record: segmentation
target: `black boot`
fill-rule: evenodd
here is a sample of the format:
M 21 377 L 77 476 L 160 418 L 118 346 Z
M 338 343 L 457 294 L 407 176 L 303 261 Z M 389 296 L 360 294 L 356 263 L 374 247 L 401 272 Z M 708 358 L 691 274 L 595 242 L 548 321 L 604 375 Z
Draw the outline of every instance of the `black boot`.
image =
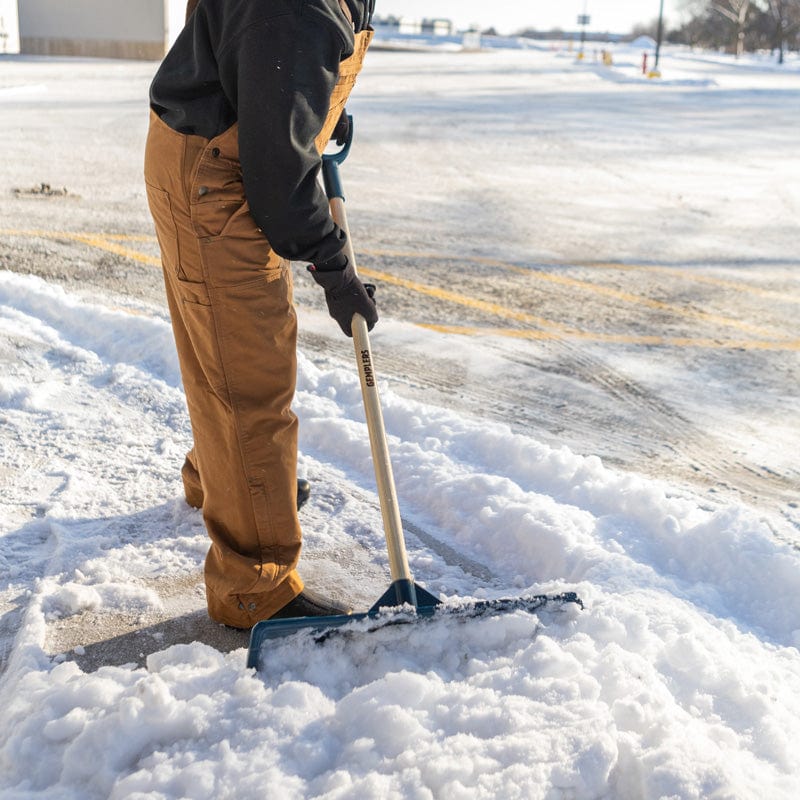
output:
M 308 480 L 301 478 L 297 478 L 297 507 L 298 511 L 303 507 L 310 497 L 311 490 L 311 486 Z
M 305 589 L 298 595 L 269 619 L 347 615 L 351 614 L 353 610 L 350 606 L 343 604 L 309 590 Z

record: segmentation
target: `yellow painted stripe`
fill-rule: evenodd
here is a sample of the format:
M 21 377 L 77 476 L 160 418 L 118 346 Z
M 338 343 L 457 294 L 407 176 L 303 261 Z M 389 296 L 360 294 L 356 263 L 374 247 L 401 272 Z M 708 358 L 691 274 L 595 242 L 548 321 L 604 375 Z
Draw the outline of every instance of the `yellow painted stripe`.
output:
M 445 333 L 465 335 L 492 335 L 537 340 L 574 339 L 617 344 L 731 349 L 800 351 L 800 339 L 774 338 L 774 332 L 738 321 L 689 309 L 685 309 L 583 281 L 524 268 L 492 259 L 466 256 L 463 260 L 511 270 L 533 277 L 595 291 L 632 302 L 641 302 L 673 313 L 701 317 L 705 320 L 772 337 L 768 340 L 732 340 L 705 338 L 644 336 L 586 332 L 529 313 L 375 270 L 360 268 L 361 275 L 446 302 L 535 327 L 540 330 L 524 330 L 421 324 L 425 328 Z M 81 233 L 58 231 L 0 229 L 0 235 L 72 240 L 152 266 L 161 267 L 160 259 L 121 245 L 116 242 L 156 242 L 155 237 L 143 235 Z M 426 259 L 449 259 L 453 257 L 437 253 L 421 253 L 381 250 L 362 250 L 363 254 Z M 682 272 L 674 270 L 675 274 L 684 277 Z M 616 266 L 627 269 L 629 264 Z
M 19 237 L 44 238 L 73 238 L 74 234 L 58 231 L 50 231 L 31 229 L 0 229 L 0 235 Z
M 770 338 L 783 338 L 785 334 L 774 329 L 753 325 L 747 322 L 712 313 L 673 304 L 634 294 L 613 288 L 565 276 L 545 272 L 528 270 L 518 267 L 513 269 L 519 273 L 532 276 L 539 280 L 547 281 L 609 297 L 632 304 L 640 305 L 653 309 L 670 313 L 674 315 L 737 329 L 747 333 Z
M 160 258 L 148 255 L 133 249 L 116 244 L 111 239 L 118 239 L 134 241 L 155 241 L 153 237 L 138 239 L 103 234 L 57 231 L 30 230 L 0 229 L 0 235 L 28 237 L 33 238 L 62 239 L 79 242 L 103 250 L 152 266 L 161 267 Z
M 116 244 L 104 237 L 100 236 L 79 235 L 77 234 L 70 237 L 75 240 L 96 248 L 142 263 L 152 266 L 161 267 L 161 262 L 160 258 L 145 254 L 133 249 Z
M 786 338 L 786 333 L 770 328 L 766 328 L 720 315 L 676 305 L 633 294 L 594 283 L 565 276 L 517 266 L 493 259 L 476 257 L 468 257 L 463 260 L 503 269 L 524 275 L 535 280 L 549 282 L 609 297 L 632 304 L 640 305 L 661 311 L 665 311 L 674 315 L 737 329 L 749 334 L 771 338 Z M 392 253 L 377 251 L 363 251 L 369 255 L 393 255 L 397 257 L 413 257 L 407 253 Z M 444 259 L 453 257 L 430 254 L 422 254 L 416 257 L 423 259 Z
M 641 265 L 612 262 L 575 262 L 575 266 L 604 269 L 646 271 L 669 275 L 685 280 L 703 283 L 776 301 L 795 303 L 800 303 L 800 290 L 795 294 L 774 290 L 760 288 L 747 283 L 741 283 L 711 276 L 698 274 L 692 271 L 654 265 Z
M 157 244 L 157 237 L 153 235 L 114 234 L 104 234 L 99 235 L 110 240 L 115 241 L 141 242 Z
M 402 278 L 386 273 L 366 268 L 359 268 L 359 275 L 404 288 L 414 292 L 504 318 L 558 331 L 563 334 L 570 333 L 573 329 L 545 318 L 529 314 L 525 312 L 511 309 L 502 305 L 466 296 L 447 290 Z
M 546 330 L 525 330 L 519 331 L 495 329 L 493 333 L 509 337 L 548 340 L 563 338 L 620 344 L 661 345 L 723 349 L 733 349 L 737 348 L 796 351 L 800 346 L 800 340 L 781 339 L 761 340 L 730 340 L 709 338 L 644 336 L 588 332 L 556 323 L 541 317 L 509 309 L 496 303 L 490 303 L 374 270 L 361 268 L 360 272 L 363 276 L 401 287 L 428 296 L 481 311 L 499 317 L 532 325 Z M 483 333 L 487 329 L 466 327 L 427 325 L 422 324 L 427 328 L 444 332 L 468 335 Z
M 683 280 L 705 283 L 747 294 L 795 303 L 800 303 L 800 292 L 791 295 L 777 290 L 763 289 L 752 285 L 699 274 L 693 271 L 655 265 L 646 265 L 617 262 L 582 261 L 555 261 L 551 262 L 540 262 L 542 266 L 549 266 L 595 268 L 636 271 L 652 271 L 677 277 Z M 359 249 L 366 255 L 406 258 L 417 258 L 433 260 L 454 260 L 454 255 L 431 252 L 419 252 L 379 249 Z M 501 260 L 472 256 L 458 256 L 459 260 L 520 271 L 528 275 L 533 271 Z
M 519 339 L 542 340 L 574 339 L 612 344 L 650 346 L 664 346 L 705 349 L 729 349 L 800 352 L 800 339 L 784 341 L 740 340 L 680 337 L 639 336 L 571 331 L 566 334 L 558 334 L 549 331 L 527 330 L 513 330 L 505 328 L 484 328 L 421 323 L 416 323 L 421 327 L 441 333 L 468 336 L 494 336 Z

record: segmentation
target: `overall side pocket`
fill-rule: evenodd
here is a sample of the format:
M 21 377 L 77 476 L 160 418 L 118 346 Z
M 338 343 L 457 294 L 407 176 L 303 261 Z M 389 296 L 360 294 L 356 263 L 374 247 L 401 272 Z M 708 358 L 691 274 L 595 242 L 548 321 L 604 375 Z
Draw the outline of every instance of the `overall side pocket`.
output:
M 146 182 L 146 188 L 148 203 L 155 227 L 161 255 L 162 263 L 166 269 L 176 275 L 180 275 L 180 252 L 177 229 L 172 212 L 172 207 L 169 193 Z

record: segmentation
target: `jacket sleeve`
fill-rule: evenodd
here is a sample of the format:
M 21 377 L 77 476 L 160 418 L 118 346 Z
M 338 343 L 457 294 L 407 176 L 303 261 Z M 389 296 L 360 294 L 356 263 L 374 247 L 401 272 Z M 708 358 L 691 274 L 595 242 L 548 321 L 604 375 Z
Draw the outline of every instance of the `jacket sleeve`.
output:
M 244 31 L 226 63 L 228 91 L 235 91 L 239 128 L 239 152 L 245 192 L 252 215 L 275 251 L 284 258 L 319 263 L 335 257 L 343 249 L 345 236 L 331 219 L 327 198 L 317 179 L 321 163 L 314 140 L 323 126 L 338 73 L 340 59 L 352 53 L 352 46 L 336 27 L 289 12 L 253 26 Z

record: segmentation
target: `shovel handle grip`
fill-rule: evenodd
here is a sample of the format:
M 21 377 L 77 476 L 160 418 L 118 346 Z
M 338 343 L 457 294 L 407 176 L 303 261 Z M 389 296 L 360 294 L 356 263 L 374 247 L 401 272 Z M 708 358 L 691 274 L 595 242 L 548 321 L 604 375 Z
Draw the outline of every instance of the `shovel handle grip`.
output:
M 342 143 L 341 149 L 337 151 L 324 153 L 322 157 L 322 167 L 323 181 L 327 197 L 345 199 L 343 188 L 338 167 L 348 156 L 353 140 L 353 120 L 352 115 L 346 115 L 348 121 L 346 137 Z

